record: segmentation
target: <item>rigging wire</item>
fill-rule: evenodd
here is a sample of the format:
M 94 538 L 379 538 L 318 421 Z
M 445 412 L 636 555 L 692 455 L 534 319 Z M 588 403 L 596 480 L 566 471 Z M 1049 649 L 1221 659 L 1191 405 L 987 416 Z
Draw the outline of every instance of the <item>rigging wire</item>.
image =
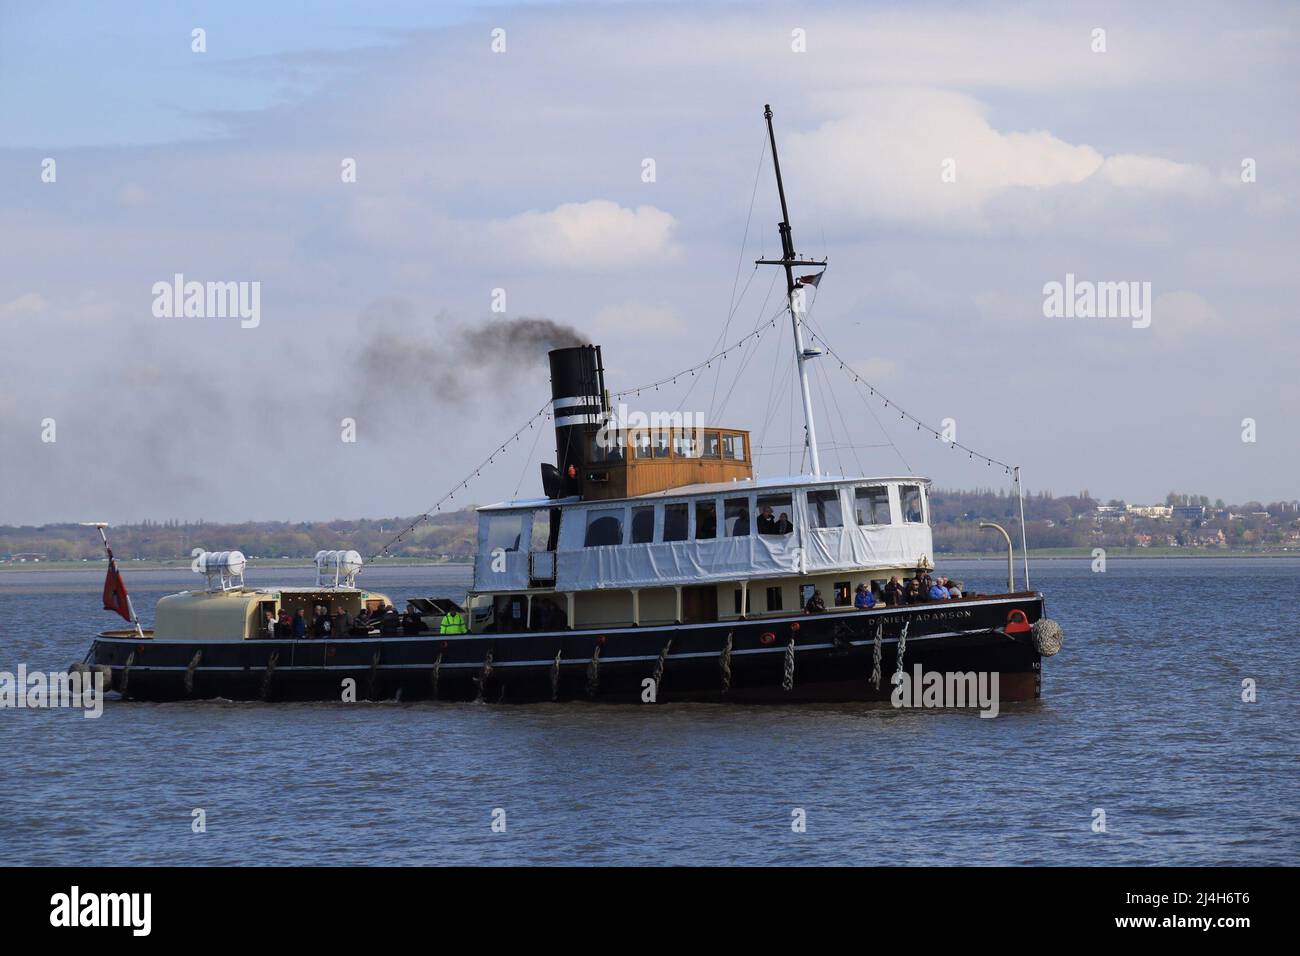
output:
M 497 456 L 503 454 L 513 442 L 519 441 L 525 431 L 534 428 L 538 419 L 546 420 L 552 416 L 549 401 L 507 440 L 496 447 L 477 467 L 434 504 L 384 545 L 380 551 L 371 556 L 367 564 L 386 554 L 390 548 L 404 538 L 440 510 L 443 505 L 454 498 L 457 492 L 468 489 L 469 482 L 480 476 L 482 469 L 494 463 Z

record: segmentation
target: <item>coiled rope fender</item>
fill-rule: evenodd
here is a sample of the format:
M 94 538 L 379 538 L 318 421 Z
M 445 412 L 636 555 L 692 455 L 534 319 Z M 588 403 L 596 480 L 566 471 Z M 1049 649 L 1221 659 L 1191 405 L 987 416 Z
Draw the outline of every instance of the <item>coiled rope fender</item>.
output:
M 906 647 L 906 642 L 910 621 L 905 621 L 900 632 L 898 640 L 896 658 L 896 674 L 903 674 L 904 666 L 904 658 Z
M 593 655 L 587 669 L 587 694 L 592 697 L 596 695 L 599 685 L 599 661 L 601 646 L 598 642 L 595 648 Z
M 670 651 L 672 644 L 672 640 L 670 637 L 660 654 L 652 675 L 655 685 L 656 695 L 660 687 L 667 657 Z
M 791 638 L 786 648 L 784 659 L 784 673 L 782 685 L 783 690 L 788 692 L 792 690 L 794 686 L 795 652 L 795 639 Z
M 1059 624 L 1050 618 L 1041 618 L 1032 625 L 1031 635 L 1038 653 L 1044 657 L 1054 656 L 1061 649 L 1063 641 L 1063 631 Z
M 121 684 L 119 691 L 123 696 L 127 695 L 130 671 L 130 669 L 134 662 L 136 657 L 136 652 L 132 650 L 129 654 L 124 666 L 122 675 Z
M 551 697 L 552 701 L 558 700 L 560 682 L 561 662 L 562 651 L 557 651 L 554 662 L 551 667 L 550 677 L 551 681 Z
M 279 651 L 272 651 L 268 659 L 261 686 L 260 694 L 262 701 L 268 701 L 270 698 L 273 676 L 278 661 Z
M 871 677 L 874 688 L 878 691 L 880 687 L 881 675 L 883 627 L 883 622 L 878 622 L 875 633 L 873 651 L 873 667 Z
M 724 643 L 719 662 L 721 673 L 721 686 L 723 694 L 728 694 L 731 682 L 731 657 L 733 645 L 733 632 L 728 632 Z
M 493 657 L 492 650 L 489 648 L 487 652 L 477 680 L 478 686 L 478 691 L 476 701 L 482 701 L 487 681 L 491 674 L 493 669 L 492 664 Z
M 197 649 L 187 668 L 184 678 L 184 687 L 187 695 L 193 693 L 193 683 L 195 672 L 202 658 L 203 653 L 202 649 Z
M 440 668 L 443 658 L 443 654 L 440 650 L 433 663 L 431 675 L 432 699 L 436 701 L 439 696 Z

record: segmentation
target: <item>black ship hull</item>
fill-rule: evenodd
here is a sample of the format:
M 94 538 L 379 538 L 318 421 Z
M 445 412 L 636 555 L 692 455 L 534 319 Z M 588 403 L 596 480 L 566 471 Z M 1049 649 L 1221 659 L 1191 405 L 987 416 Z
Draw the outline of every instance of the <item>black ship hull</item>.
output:
M 945 673 L 998 673 L 1001 701 L 1032 700 L 1040 695 L 1040 655 L 1025 625 L 1043 617 L 1042 594 L 1028 593 L 888 608 L 714 623 L 566 631 L 211 642 L 159 641 L 103 634 L 96 639 L 85 663 L 110 669 L 113 689 L 129 699 L 157 701 L 218 698 L 277 701 L 426 700 L 509 702 L 588 700 L 616 702 L 720 701 L 759 702 L 887 700 L 901 648 L 905 669 Z M 872 680 L 878 653 L 880 681 Z

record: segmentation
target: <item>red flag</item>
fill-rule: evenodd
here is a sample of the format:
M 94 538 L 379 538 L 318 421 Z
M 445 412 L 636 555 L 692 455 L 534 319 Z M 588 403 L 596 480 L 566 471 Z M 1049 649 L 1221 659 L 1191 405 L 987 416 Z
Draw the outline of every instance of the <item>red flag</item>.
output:
M 806 286 L 818 286 L 823 273 L 816 273 L 818 274 L 799 277 L 796 281 L 796 284 Z
M 127 590 L 110 550 L 109 555 L 109 566 L 104 585 L 103 594 L 103 603 L 104 609 L 115 612 L 128 621 L 132 621 L 127 595 Z

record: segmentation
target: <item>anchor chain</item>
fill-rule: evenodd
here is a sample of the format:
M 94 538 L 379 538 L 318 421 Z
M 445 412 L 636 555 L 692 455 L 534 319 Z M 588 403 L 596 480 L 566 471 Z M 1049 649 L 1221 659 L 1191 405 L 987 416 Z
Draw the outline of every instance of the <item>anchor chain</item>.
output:
M 557 651 L 550 673 L 551 685 L 551 697 L 552 701 L 557 701 L 559 693 L 562 651 Z
M 896 658 L 896 669 L 895 674 L 902 674 L 904 669 L 904 658 L 906 647 L 906 640 L 910 621 L 905 621 L 900 632 L 898 640 Z
M 791 638 L 787 646 L 784 657 L 784 675 L 782 685 L 783 690 L 788 692 L 792 690 L 794 686 L 795 648 L 795 639 Z
M 443 653 L 440 651 L 434 660 L 431 674 L 432 694 L 432 699 L 436 701 L 439 697 L 440 668 L 442 663 Z
M 731 681 L 731 657 L 733 645 L 733 632 L 728 632 L 724 644 L 719 661 L 721 673 L 721 679 L 722 693 L 725 694 L 729 692 Z
M 274 671 L 278 661 L 279 651 L 277 650 L 270 653 L 262 681 L 260 692 L 260 696 L 263 701 L 269 701 Z
M 587 669 L 587 692 L 590 697 L 594 697 L 598 691 L 599 683 L 599 661 L 601 646 L 597 643 L 590 662 Z
M 881 675 L 883 626 L 883 622 L 878 622 L 875 633 L 873 649 L 873 667 L 871 677 L 874 688 L 878 691 L 880 687 Z
M 184 687 L 187 695 L 193 693 L 193 684 L 195 672 L 202 658 L 203 651 L 199 648 L 195 653 L 188 666 L 186 672 L 184 679 Z
M 656 695 L 660 687 L 668 654 L 672 645 L 672 640 L 670 637 L 660 654 L 653 672 L 652 676 L 655 686 Z

